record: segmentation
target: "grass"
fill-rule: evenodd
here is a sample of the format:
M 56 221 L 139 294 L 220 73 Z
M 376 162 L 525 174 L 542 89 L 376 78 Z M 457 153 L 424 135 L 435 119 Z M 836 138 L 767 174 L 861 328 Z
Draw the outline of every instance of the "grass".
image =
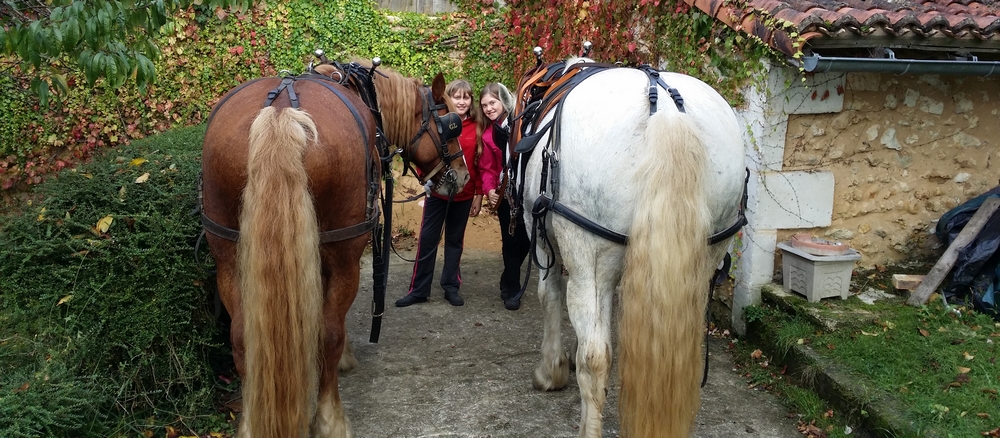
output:
M 751 384 L 763 385 L 780 394 L 802 418 L 802 424 L 816 425 L 818 432 L 814 436 L 850 436 L 845 432 L 853 423 L 856 428 L 867 412 L 838 412 L 791 382 L 806 386 L 811 378 L 808 370 L 791 379 L 768 361 L 783 360 L 792 348 L 807 348 L 822 357 L 823 361 L 847 372 L 854 387 L 867 402 L 897 407 L 908 430 L 894 431 L 905 436 L 1000 436 L 1000 410 L 998 402 L 1000 387 L 1000 368 L 997 364 L 1000 339 L 1000 324 L 989 316 L 960 307 L 960 315 L 947 311 L 936 294 L 925 306 L 918 308 L 906 305 L 904 297 L 892 296 L 868 305 L 853 295 L 847 300 L 825 300 L 819 303 L 809 303 L 797 296 L 781 299 L 781 306 L 766 304 L 748 311 L 748 319 L 765 324 L 774 331 L 770 359 L 766 354 L 754 358 L 755 345 L 744 345 L 738 353 Z M 862 281 L 851 289 L 868 288 L 867 284 L 886 286 L 889 274 L 873 271 L 854 276 Z
M 213 370 L 213 360 L 229 356 L 211 307 L 207 267 L 195 263 L 194 246 L 201 226 L 191 212 L 195 205 L 203 126 L 179 129 L 115 149 L 49 179 L 0 212 L 0 352 L 0 437 L 64 436 L 158 436 L 170 428 L 184 435 L 229 431 L 224 415 L 215 409 L 216 399 L 228 390 L 215 375 L 223 371 Z

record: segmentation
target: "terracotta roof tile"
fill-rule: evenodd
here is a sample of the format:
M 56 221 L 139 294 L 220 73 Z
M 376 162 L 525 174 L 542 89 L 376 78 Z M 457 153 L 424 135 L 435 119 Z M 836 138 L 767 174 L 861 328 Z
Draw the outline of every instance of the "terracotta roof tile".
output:
M 722 0 L 684 0 L 689 4 L 713 16 L 734 28 L 759 37 L 773 47 L 791 56 L 797 51 L 788 32 L 796 32 L 805 44 L 814 39 L 816 43 L 822 41 L 825 47 L 835 47 L 841 39 L 844 46 L 864 47 L 865 38 L 880 38 L 870 46 L 897 45 L 915 49 L 942 44 L 942 39 L 951 40 L 949 47 L 973 46 L 977 49 L 1000 53 L 1000 0 L 749 0 L 746 9 L 738 9 Z M 783 30 L 768 15 L 792 26 Z

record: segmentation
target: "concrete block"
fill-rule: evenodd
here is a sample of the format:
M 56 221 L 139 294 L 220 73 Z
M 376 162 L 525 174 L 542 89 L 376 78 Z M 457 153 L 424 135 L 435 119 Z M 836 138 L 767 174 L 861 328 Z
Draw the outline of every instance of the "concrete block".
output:
M 783 254 L 783 285 L 785 290 L 799 293 L 805 296 L 809 302 L 818 302 L 824 298 L 839 296 L 842 300 L 848 297 L 851 277 L 855 263 L 862 256 L 851 248 L 845 255 L 831 256 L 821 256 L 813 255 L 794 247 L 788 241 L 776 244 Z
M 768 172 L 760 174 L 761 181 L 756 194 L 757 201 L 754 207 L 758 227 L 764 229 L 789 229 L 823 227 L 829 226 L 832 221 L 834 186 L 834 176 L 832 172 Z
M 775 254 L 775 245 L 777 241 L 777 230 L 762 230 L 753 226 L 754 219 L 750 217 L 750 225 L 744 229 L 743 246 L 741 250 L 741 256 L 737 259 L 735 276 L 736 281 L 733 298 L 732 323 L 737 334 L 746 335 L 746 322 L 744 316 L 744 307 L 760 304 L 760 286 L 771 283 L 774 270 Z

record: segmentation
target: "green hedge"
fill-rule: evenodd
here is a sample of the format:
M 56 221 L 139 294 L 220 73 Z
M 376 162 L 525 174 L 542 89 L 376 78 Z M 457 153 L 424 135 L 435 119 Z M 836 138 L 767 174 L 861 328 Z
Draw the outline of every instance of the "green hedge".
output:
M 221 384 L 212 371 L 208 357 L 228 355 L 211 310 L 206 274 L 196 263 L 193 250 L 200 223 L 190 214 L 194 206 L 203 126 L 181 129 L 124 147 L 109 149 L 85 166 L 65 170 L 34 189 L 31 201 L 0 219 L 0 354 L 0 436 L 83 436 L 138 435 L 146 429 L 183 419 L 197 425 L 198 419 L 214 412 L 212 405 Z M 101 232 L 101 221 L 111 219 L 110 226 Z

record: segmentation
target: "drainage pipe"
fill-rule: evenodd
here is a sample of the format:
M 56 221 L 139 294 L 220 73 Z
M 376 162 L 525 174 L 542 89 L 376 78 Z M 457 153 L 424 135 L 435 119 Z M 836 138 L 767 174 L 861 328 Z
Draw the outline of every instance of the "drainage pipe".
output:
M 823 72 L 873 72 L 903 74 L 937 74 L 979 76 L 1000 76 L 1000 62 L 994 61 L 979 61 L 975 57 L 971 60 L 916 60 L 891 58 L 863 58 L 825 57 L 814 54 L 803 58 L 802 65 L 805 71 L 810 73 Z

